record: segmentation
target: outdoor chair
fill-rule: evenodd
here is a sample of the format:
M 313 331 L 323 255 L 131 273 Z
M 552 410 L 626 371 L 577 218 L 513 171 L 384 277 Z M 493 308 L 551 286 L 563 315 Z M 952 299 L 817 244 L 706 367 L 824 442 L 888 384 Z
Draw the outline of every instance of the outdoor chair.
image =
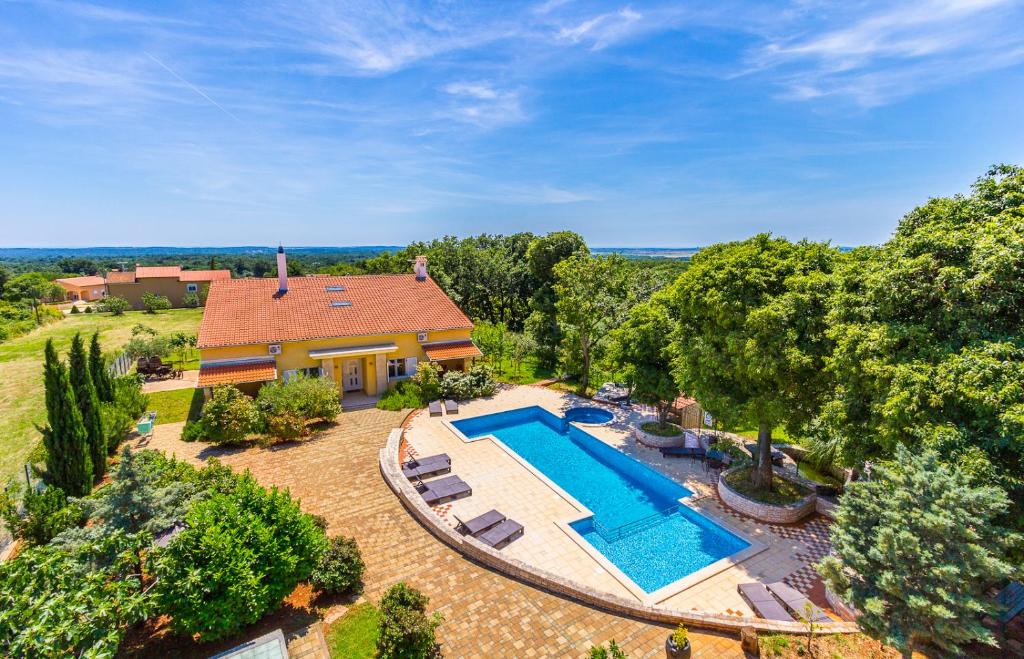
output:
M 794 619 L 772 594 L 760 583 L 746 583 L 737 585 L 738 592 L 751 607 L 757 616 L 768 620 L 787 621 L 794 621 Z
M 430 417 L 437 416 L 442 416 L 442 408 L 440 399 L 429 402 L 428 407 Z
M 453 515 L 457 522 L 456 530 L 465 535 L 476 536 L 489 530 L 495 526 L 506 520 L 506 516 L 493 509 L 489 511 L 465 522 L 456 515 Z
M 425 502 L 432 506 L 462 497 L 472 495 L 472 488 L 457 476 L 453 475 L 438 480 L 425 483 L 421 480 L 417 487 Z
M 496 549 L 501 548 L 523 535 L 524 531 L 524 527 L 520 524 L 512 520 L 506 519 L 487 531 L 481 534 L 477 539 L 484 544 Z
M 420 479 L 451 472 L 451 462 L 450 457 L 445 453 L 405 462 L 402 466 L 402 473 L 410 480 Z
M 458 404 L 455 400 L 447 399 L 444 402 L 445 412 L 450 415 L 454 414 L 458 414 L 459 410 Z
M 775 582 L 767 585 L 768 590 L 782 601 L 789 610 L 797 616 L 802 618 L 808 614 L 807 606 L 811 620 L 815 622 L 828 622 L 832 619 L 815 605 L 802 593 L 782 582 Z
M 706 451 L 701 447 L 688 447 L 682 446 L 680 447 L 664 447 L 660 449 L 661 453 L 663 457 L 688 457 L 696 459 L 705 460 Z

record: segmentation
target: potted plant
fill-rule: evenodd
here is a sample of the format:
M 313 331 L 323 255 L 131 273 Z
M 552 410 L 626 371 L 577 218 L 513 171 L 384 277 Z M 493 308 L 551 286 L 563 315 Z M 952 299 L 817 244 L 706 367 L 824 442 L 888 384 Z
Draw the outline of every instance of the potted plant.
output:
M 665 646 L 666 648 L 666 655 L 668 659 L 689 659 L 691 655 L 691 646 L 688 637 L 687 629 L 683 624 L 679 624 L 672 634 L 668 636 Z

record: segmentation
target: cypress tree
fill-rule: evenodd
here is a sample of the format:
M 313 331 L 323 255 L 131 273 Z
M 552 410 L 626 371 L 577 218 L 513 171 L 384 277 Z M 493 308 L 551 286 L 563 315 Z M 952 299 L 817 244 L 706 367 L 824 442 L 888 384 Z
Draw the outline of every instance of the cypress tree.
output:
M 92 378 L 84 343 L 79 333 L 76 333 L 72 341 L 69 359 L 70 380 L 75 394 L 75 399 L 82 416 L 82 420 L 85 427 L 94 478 L 97 481 L 101 480 L 106 471 L 107 446 L 97 393 Z
M 113 402 L 114 397 L 113 392 L 113 383 L 107 370 L 105 362 L 103 358 L 97 331 L 92 335 L 89 353 L 89 368 L 97 395 L 102 402 Z
M 71 384 L 67 369 L 58 356 L 51 340 L 47 341 L 45 351 L 44 378 L 48 426 L 42 429 L 44 444 L 47 451 L 47 476 L 50 483 L 59 487 L 70 496 L 82 497 L 91 491 L 92 479 L 92 466 L 88 445 L 88 438 Z

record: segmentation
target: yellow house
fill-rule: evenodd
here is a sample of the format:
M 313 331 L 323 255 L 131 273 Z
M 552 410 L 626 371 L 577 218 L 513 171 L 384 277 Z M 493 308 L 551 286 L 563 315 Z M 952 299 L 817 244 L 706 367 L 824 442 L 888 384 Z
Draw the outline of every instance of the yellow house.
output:
M 278 279 L 230 279 L 211 282 L 198 339 L 201 361 L 198 386 L 208 388 L 218 384 L 234 384 L 252 393 L 264 382 L 281 379 L 286 380 L 298 372 L 332 378 L 349 406 L 370 403 L 393 383 L 413 376 L 420 361 L 436 362 L 444 369 L 465 369 L 467 361 L 482 354 L 470 338 L 472 322 L 426 273 L 426 258 L 418 256 L 415 273 L 391 275 L 288 277 L 284 251 L 278 248 Z
M 174 307 L 182 307 L 185 303 L 185 296 L 189 294 L 198 294 L 212 282 L 231 278 L 231 270 L 184 270 L 179 266 L 141 266 L 137 264 L 135 271 L 111 271 L 107 273 L 106 281 L 107 295 L 125 298 L 136 309 L 144 308 L 142 298 L 145 293 L 150 293 L 166 296 Z
M 78 277 L 61 278 L 54 280 L 56 284 L 60 285 L 65 291 L 67 301 L 91 301 L 102 300 L 106 295 L 106 283 L 104 278 L 99 276 L 82 276 Z

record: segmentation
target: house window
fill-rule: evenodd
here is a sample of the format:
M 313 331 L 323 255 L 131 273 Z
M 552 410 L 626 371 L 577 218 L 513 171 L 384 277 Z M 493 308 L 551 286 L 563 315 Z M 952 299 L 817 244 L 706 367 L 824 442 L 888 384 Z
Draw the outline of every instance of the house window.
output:
M 288 382 L 300 374 L 310 377 L 319 377 L 322 375 L 322 371 L 320 367 L 310 367 L 312 368 L 294 369 L 288 369 L 283 372 L 283 378 L 284 382 Z
M 197 293 L 198 291 L 198 284 L 192 283 L 190 283 L 186 285 L 186 289 L 188 293 Z
M 406 366 L 406 360 L 402 359 L 388 359 L 388 378 L 392 379 L 408 377 Z

